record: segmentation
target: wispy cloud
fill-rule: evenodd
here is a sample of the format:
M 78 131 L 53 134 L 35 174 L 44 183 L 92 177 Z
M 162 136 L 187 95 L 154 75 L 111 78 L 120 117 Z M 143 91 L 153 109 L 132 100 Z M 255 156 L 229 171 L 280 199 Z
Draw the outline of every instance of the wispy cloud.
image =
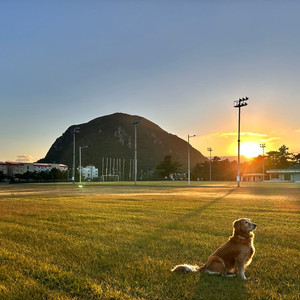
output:
M 33 156 L 25 154 L 23 155 L 18 155 L 16 161 L 19 162 L 33 162 Z
M 300 128 L 296 129 L 295 130 L 296 133 L 300 133 Z
M 221 137 L 228 138 L 226 137 L 236 136 L 237 134 L 237 132 L 219 132 L 211 134 L 208 136 L 213 137 Z M 263 134 L 250 132 L 242 132 L 241 135 L 244 136 L 262 137 L 267 137 L 267 134 Z
M 270 138 L 262 139 L 263 142 L 271 142 L 276 140 L 280 140 L 283 138 L 277 137 L 272 137 Z

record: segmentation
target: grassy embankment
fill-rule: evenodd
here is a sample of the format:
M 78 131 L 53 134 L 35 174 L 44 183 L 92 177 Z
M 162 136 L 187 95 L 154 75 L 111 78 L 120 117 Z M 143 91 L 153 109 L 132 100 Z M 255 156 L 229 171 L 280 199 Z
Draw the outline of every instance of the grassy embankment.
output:
M 217 299 L 299 299 L 299 227 L 300 184 L 243 184 L 240 189 L 235 189 L 235 183 L 195 183 L 189 188 L 183 183 L 142 183 L 135 187 L 130 184 L 88 184 L 81 189 L 70 184 L 58 184 L 0 185 L 0 299 Z M 170 272 L 171 267 L 179 263 L 200 263 L 232 234 L 232 221 L 241 217 L 248 217 L 258 224 L 255 241 L 256 253 L 251 264 L 246 271 L 247 280 L 202 274 L 174 274 Z

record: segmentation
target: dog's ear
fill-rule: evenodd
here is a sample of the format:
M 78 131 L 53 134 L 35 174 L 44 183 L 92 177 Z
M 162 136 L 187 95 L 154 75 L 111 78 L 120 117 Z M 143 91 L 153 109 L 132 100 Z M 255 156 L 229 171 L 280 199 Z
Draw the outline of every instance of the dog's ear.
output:
M 236 231 L 239 231 L 241 227 L 241 223 L 240 220 L 236 220 L 233 222 L 233 226 Z

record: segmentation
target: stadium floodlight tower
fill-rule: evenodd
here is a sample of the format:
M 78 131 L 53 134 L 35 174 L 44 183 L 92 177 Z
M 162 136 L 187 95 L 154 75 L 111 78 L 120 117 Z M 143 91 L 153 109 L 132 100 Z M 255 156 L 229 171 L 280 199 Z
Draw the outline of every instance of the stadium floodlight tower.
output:
M 261 149 L 262 147 L 263 155 L 263 183 L 264 181 L 264 176 L 265 178 L 264 173 L 265 173 L 264 169 L 265 161 L 264 150 L 266 146 L 264 143 L 262 144 L 260 144 Z
M 79 177 L 79 182 L 80 186 L 82 182 L 81 178 L 82 180 L 82 166 L 81 159 L 82 149 L 88 148 L 88 146 L 79 146 L 79 172 L 80 170 Z
M 76 133 L 79 133 L 80 127 L 79 128 L 78 126 L 74 128 L 73 131 L 73 161 L 72 176 L 72 182 L 75 183 L 75 137 Z
M 212 166 L 211 153 L 213 151 L 211 147 L 208 147 L 210 148 L 206 148 L 208 149 L 206 150 L 210 152 L 210 181 L 212 181 Z
M 134 155 L 134 174 L 135 186 L 137 183 L 137 123 L 138 125 L 141 121 L 141 118 L 139 117 L 132 123 L 134 124 L 135 138 Z
M 239 109 L 238 114 L 238 169 L 237 182 L 237 186 L 240 187 L 240 127 L 241 111 L 241 107 L 249 105 L 248 104 L 247 102 L 249 98 L 247 97 L 242 97 L 244 98 L 239 98 L 239 100 L 234 101 L 234 107 Z
M 191 135 L 193 136 L 188 135 L 188 185 L 190 185 L 190 140 L 189 142 L 190 138 L 197 136 L 195 135 Z

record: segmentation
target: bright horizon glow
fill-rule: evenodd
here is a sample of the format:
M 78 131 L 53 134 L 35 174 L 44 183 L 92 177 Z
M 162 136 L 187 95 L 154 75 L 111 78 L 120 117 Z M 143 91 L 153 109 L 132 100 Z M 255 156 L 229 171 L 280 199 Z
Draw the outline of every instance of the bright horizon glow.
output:
M 245 143 L 241 143 L 241 155 L 243 155 L 248 158 L 253 158 L 258 156 L 262 154 L 262 149 L 261 149 L 259 144 L 252 142 L 243 142 Z
M 265 130 L 260 131 L 258 127 L 256 133 L 244 132 L 241 133 L 241 155 L 248 160 L 263 154 L 262 153 L 262 149 L 260 148 L 260 144 L 264 143 L 266 145 L 265 152 L 266 153 L 270 151 L 276 151 L 284 144 L 289 147 L 289 151 L 294 152 L 299 152 L 297 148 L 290 147 L 293 145 L 292 140 L 294 133 L 291 133 L 289 138 L 284 139 L 274 135 L 274 133 L 267 134 Z M 192 146 L 200 150 L 201 153 L 206 155 L 206 150 L 205 146 L 208 145 L 212 147 L 213 151 L 211 156 L 225 157 L 229 157 L 232 159 L 237 159 L 238 153 L 237 132 L 230 132 L 227 131 L 223 132 L 217 132 L 203 136 L 199 136 L 191 142 Z

